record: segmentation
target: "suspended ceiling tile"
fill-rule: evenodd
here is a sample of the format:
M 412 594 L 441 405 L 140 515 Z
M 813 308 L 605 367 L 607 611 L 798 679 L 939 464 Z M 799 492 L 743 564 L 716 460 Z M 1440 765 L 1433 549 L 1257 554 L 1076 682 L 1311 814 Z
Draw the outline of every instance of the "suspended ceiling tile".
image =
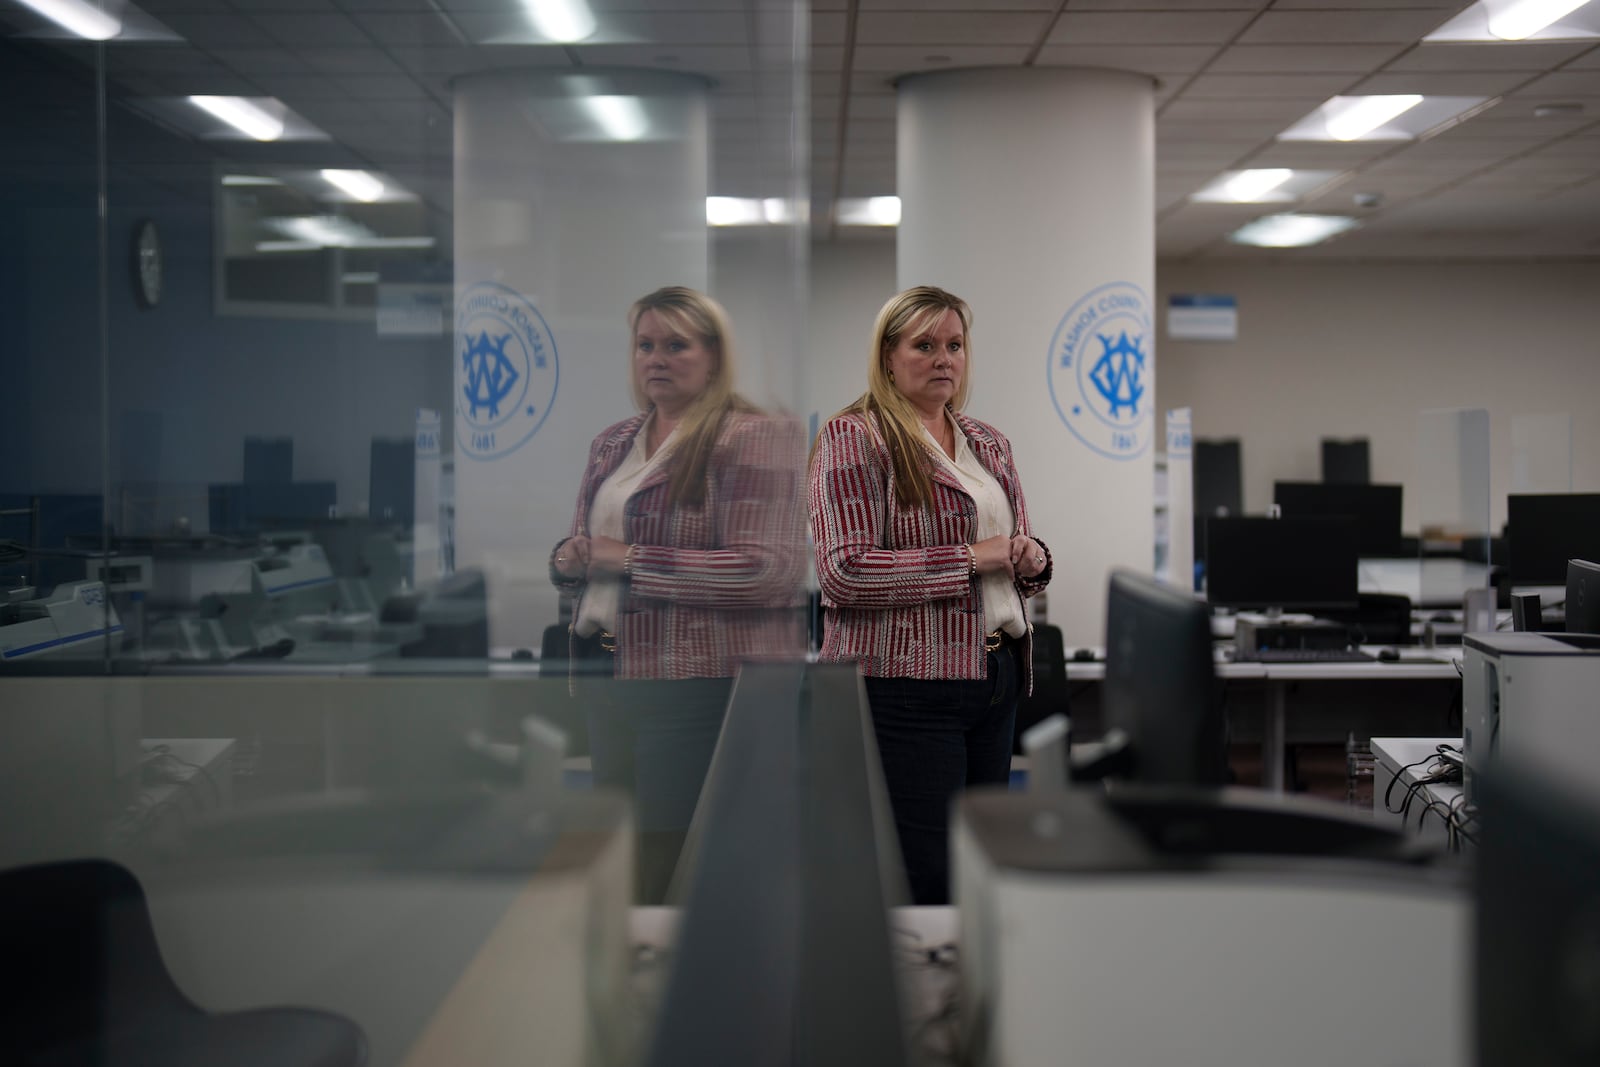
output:
M 1376 8 L 1353 10 L 1270 10 L 1262 14 L 1239 39 L 1241 44 L 1393 43 L 1407 45 L 1414 43 L 1443 23 L 1445 19 L 1438 10 L 1409 8 L 1399 9 L 1380 6 Z
M 246 49 L 211 49 L 211 55 L 218 61 L 240 74 L 247 76 L 264 73 L 308 73 L 312 70 L 306 62 L 287 48 L 271 47 Z
M 1057 21 L 1047 43 L 1053 45 L 1108 44 L 1119 45 L 1172 44 L 1190 45 L 1227 43 L 1250 20 L 1251 14 L 1245 11 L 1178 13 L 1147 11 L 1119 13 L 1081 12 L 1068 9 Z
M 1600 70 L 1573 70 L 1555 72 L 1542 76 L 1520 91 L 1528 94 L 1553 97 L 1600 97 Z
M 639 44 L 635 45 L 605 45 L 577 46 L 574 50 L 584 65 L 647 67 L 689 73 L 718 73 L 732 71 L 748 71 L 753 69 L 751 50 L 743 44 L 707 47 L 676 45 Z M 530 51 L 553 52 L 560 50 L 530 49 Z
M 1099 67 L 1158 75 L 1189 74 L 1199 70 L 1217 51 L 1212 45 L 1141 45 L 1081 44 L 1058 45 L 1052 44 L 1041 49 L 1036 61 L 1039 66 L 1072 66 Z
M 370 46 L 373 40 L 358 24 L 342 14 L 319 14 L 286 13 L 267 16 L 255 16 L 254 21 L 276 39 L 287 45 L 297 48 L 308 46 Z
M 260 25 L 241 15 L 231 14 L 188 12 L 170 12 L 162 16 L 162 21 L 188 42 L 201 48 L 226 47 L 260 47 L 274 45 L 274 39 L 263 30 Z
M 1207 70 L 1213 74 L 1280 73 L 1313 74 L 1365 74 L 1382 65 L 1402 51 L 1404 46 L 1396 44 L 1277 44 L 1273 45 L 1236 45 L 1225 50 Z
M 428 47 L 455 49 L 464 47 L 462 40 L 451 30 L 448 24 L 434 13 L 420 14 L 378 12 L 374 13 L 358 13 L 352 16 L 356 23 L 380 43 L 387 46 Z
M 1033 45 L 1045 31 L 1049 19 L 1045 13 L 989 11 L 936 12 L 864 12 L 857 17 L 856 45 L 880 45 L 884 46 L 929 44 L 948 45 Z
M 1365 79 L 1351 89 L 1351 94 L 1372 95 L 1401 94 L 1419 94 L 1427 96 L 1473 96 L 1492 97 L 1511 90 L 1527 81 L 1531 75 L 1524 72 L 1507 71 L 1479 73 L 1427 72 L 1391 72 L 1385 71 Z
M 1198 77 L 1183 90 L 1183 98 L 1204 98 L 1256 100 L 1288 97 L 1314 100 L 1318 103 L 1347 89 L 1355 80 L 1351 75 L 1340 73 L 1276 74 L 1207 74 Z
M 381 50 L 375 47 L 360 48 L 342 47 L 303 47 L 297 50 L 299 55 L 316 72 L 328 74 L 402 74 L 402 69 Z
M 1030 49 L 1021 45 L 932 46 L 869 46 L 857 46 L 854 55 L 854 70 L 897 74 L 931 72 L 981 66 L 1019 66 Z
M 1504 42 L 1500 43 L 1450 43 L 1424 44 L 1408 52 L 1388 65 L 1388 71 L 1449 71 L 1482 73 L 1493 71 L 1545 71 L 1561 64 L 1592 47 L 1588 44 L 1572 42 L 1532 43 L 1528 42 Z

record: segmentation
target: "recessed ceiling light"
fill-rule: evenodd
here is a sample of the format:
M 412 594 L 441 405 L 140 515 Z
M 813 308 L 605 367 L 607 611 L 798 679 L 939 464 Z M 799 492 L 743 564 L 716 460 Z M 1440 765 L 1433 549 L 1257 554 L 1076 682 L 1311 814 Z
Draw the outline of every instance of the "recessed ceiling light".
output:
M 901 202 L 898 196 L 880 196 L 865 198 L 841 198 L 836 204 L 836 220 L 841 225 L 858 226 L 897 227 L 901 220 Z
M 1496 10 L 1492 7 L 1487 20 L 1490 32 L 1504 40 L 1520 41 L 1536 33 L 1589 2 L 1589 0 L 1517 0 Z
M 189 102 L 257 141 L 275 141 L 284 133 L 284 121 L 248 98 L 223 96 L 188 96 Z
M 24 5 L 82 39 L 102 41 L 117 37 L 122 29 L 121 19 L 84 0 L 20 0 Z
M 758 225 L 766 221 L 762 201 L 754 199 L 716 196 L 708 196 L 706 200 L 706 220 L 708 225 L 718 227 Z
M 1421 40 L 1423 44 L 1455 42 L 1504 42 L 1576 40 L 1591 39 L 1600 36 L 1600 4 L 1583 0 L 1480 0 L 1473 2 Z
M 332 185 L 356 199 L 363 202 L 373 202 L 383 194 L 385 187 L 382 181 L 364 170 L 332 169 L 322 169 L 320 173 L 322 178 Z
M 1396 94 L 1338 98 L 1339 105 L 1326 109 L 1323 120 L 1328 133 L 1334 140 L 1349 141 L 1360 139 L 1420 104 L 1423 98 L 1420 94 Z
M 1463 121 L 1499 102 L 1498 98 L 1439 96 L 1422 96 L 1415 93 L 1372 96 L 1334 96 L 1276 136 L 1278 140 L 1338 142 L 1415 140 L 1451 123 Z
M 584 0 L 524 0 L 526 8 L 536 30 L 548 41 L 556 43 L 575 43 L 591 37 L 597 29 L 595 17 Z
M 1308 170 L 1269 167 L 1224 172 L 1191 195 L 1189 199 L 1194 202 L 1231 204 L 1271 202 L 1290 203 L 1314 192 L 1340 176 L 1340 172 L 1331 170 Z
M 1534 106 L 1533 115 L 1538 118 L 1569 117 L 1581 115 L 1585 109 L 1581 103 L 1573 102 L 1561 102 Z
M 1230 235 L 1229 239 L 1235 243 L 1264 247 L 1302 247 L 1316 244 L 1359 225 L 1353 218 L 1341 216 L 1290 213 L 1266 216 L 1252 221 Z

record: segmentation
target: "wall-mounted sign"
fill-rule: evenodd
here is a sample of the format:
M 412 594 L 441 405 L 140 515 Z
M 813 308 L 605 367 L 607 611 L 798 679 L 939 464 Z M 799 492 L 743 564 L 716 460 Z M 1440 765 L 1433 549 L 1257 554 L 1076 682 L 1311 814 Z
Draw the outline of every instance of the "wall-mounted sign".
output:
M 1169 339 L 1192 341 L 1233 341 L 1237 339 L 1238 318 L 1237 299 L 1231 295 L 1207 294 L 1174 294 L 1169 297 L 1167 312 L 1167 332 Z

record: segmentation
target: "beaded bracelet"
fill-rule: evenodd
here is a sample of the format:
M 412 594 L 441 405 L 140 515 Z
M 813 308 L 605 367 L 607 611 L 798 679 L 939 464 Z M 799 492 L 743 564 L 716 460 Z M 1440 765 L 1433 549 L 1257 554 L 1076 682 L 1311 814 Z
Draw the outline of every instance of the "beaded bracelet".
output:
M 978 572 L 978 566 L 975 549 L 970 543 L 967 546 L 969 554 L 969 579 L 977 577 Z

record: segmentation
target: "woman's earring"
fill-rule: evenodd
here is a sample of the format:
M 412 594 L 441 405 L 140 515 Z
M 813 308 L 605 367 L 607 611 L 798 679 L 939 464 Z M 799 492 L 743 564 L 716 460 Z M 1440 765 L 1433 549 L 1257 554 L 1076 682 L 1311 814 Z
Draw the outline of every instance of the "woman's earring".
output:
M 891 369 L 888 373 L 888 380 L 891 384 L 895 384 L 895 378 L 894 373 Z

